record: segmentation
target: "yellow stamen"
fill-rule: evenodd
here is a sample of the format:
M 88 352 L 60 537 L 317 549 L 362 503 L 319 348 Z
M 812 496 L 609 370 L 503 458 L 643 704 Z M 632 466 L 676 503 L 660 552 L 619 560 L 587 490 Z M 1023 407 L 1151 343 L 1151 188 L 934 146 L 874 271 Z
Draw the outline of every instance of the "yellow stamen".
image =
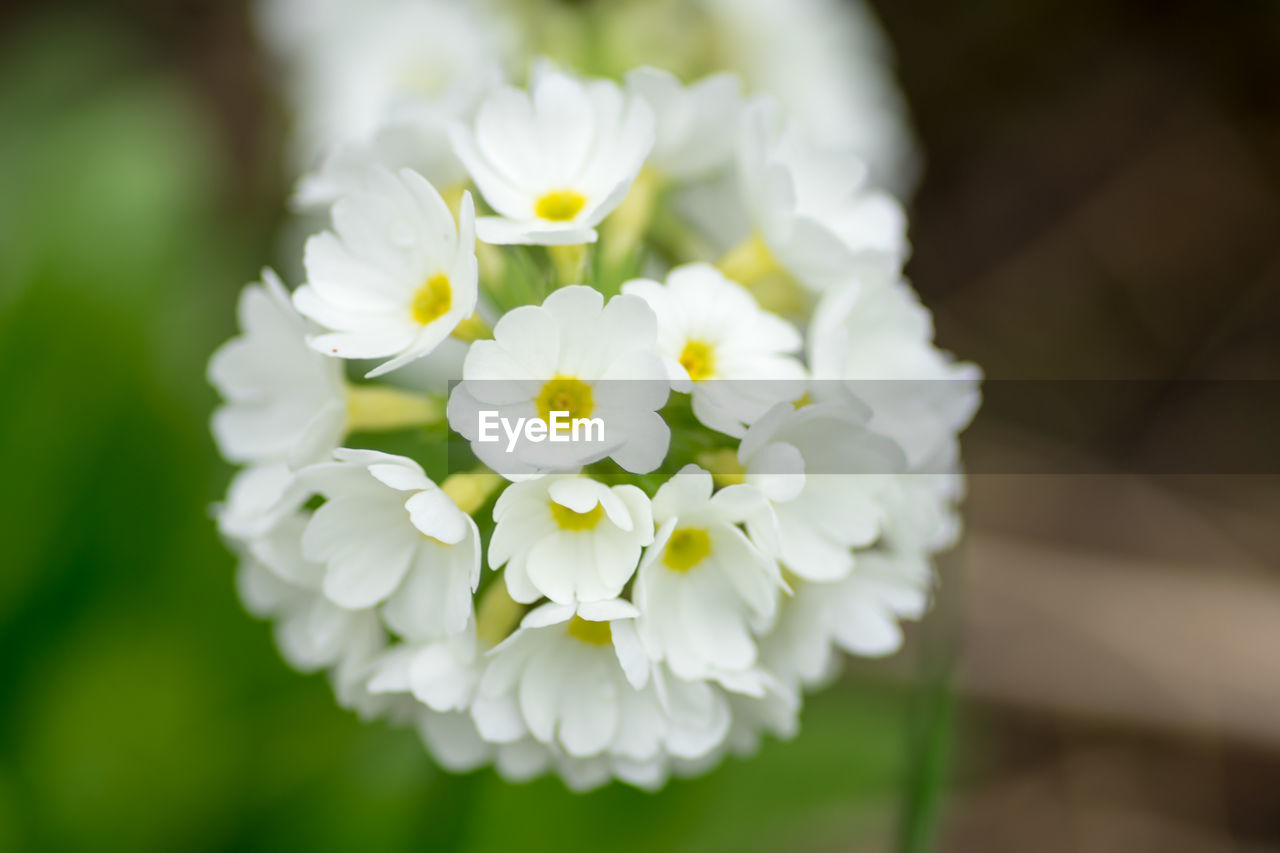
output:
M 686 369 L 692 381 L 702 381 L 713 377 L 715 369 L 715 352 L 712 346 L 702 341 L 694 340 L 688 340 L 679 358 L 679 363 Z
M 550 422 L 551 412 L 567 412 L 569 419 L 589 417 L 594 408 L 594 404 L 591 386 L 575 377 L 557 376 L 545 384 L 539 394 L 536 401 L 540 417 L 545 421 Z
M 535 205 L 535 215 L 542 219 L 559 222 L 572 220 L 582 209 L 586 202 L 586 197 L 574 190 L 565 189 L 550 191 L 539 198 Z
M 711 552 L 710 537 L 705 530 L 697 528 L 683 528 L 673 532 L 663 552 L 662 561 L 671 570 L 681 572 L 689 571 L 703 561 Z
M 426 280 L 414 294 L 411 304 L 411 311 L 414 321 L 425 326 L 448 312 L 451 306 L 452 296 L 449 278 L 444 273 L 436 273 Z
M 569 622 L 567 631 L 569 635 L 585 643 L 600 646 L 608 645 L 612 642 L 610 622 L 605 621 L 597 622 L 584 619 L 575 615 Z
M 573 531 L 591 530 L 595 528 L 603 515 L 603 507 L 598 504 L 587 511 L 580 513 L 553 501 L 549 504 L 552 516 L 561 529 Z

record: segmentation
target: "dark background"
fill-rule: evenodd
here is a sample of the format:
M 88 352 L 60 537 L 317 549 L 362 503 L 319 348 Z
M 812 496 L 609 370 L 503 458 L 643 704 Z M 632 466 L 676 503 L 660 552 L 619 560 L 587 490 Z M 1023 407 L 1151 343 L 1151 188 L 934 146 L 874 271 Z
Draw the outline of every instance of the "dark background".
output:
M 362 724 L 334 707 L 323 679 L 291 673 L 272 651 L 269 626 L 251 621 L 234 598 L 232 566 L 206 515 L 228 478 L 206 434 L 214 396 L 202 377 L 208 354 L 231 333 L 235 293 L 274 257 L 286 196 L 281 108 L 239 2 L 5 3 L 0 22 L 0 850 L 449 849 L 893 849 L 901 836 L 955 851 L 1280 851 L 1280 493 L 1276 477 L 1236 468 L 1177 476 L 1139 460 L 1241 446 L 1272 454 L 1257 470 L 1274 472 L 1280 322 L 1280 3 L 995 1 L 878 3 L 927 159 L 913 211 L 911 277 L 937 319 L 939 341 L 1000 380 L 1142 380 L 1088 404 L 1020 395 L 978 421 L 966 452 L 981 463 L 970 484 L 971 537 L 944 569 L 940 605 L 895 660 L 858 664 L 836 687 L 807 700 L 802 737 L 653 796 L 618 787 L 577 798 L 553 780 L 511 787 L 487 771 L 460 778 L 438 773 L 410 734 Z M 1259 380 L 1252 401 L 1220 405 L 1187 380 Z

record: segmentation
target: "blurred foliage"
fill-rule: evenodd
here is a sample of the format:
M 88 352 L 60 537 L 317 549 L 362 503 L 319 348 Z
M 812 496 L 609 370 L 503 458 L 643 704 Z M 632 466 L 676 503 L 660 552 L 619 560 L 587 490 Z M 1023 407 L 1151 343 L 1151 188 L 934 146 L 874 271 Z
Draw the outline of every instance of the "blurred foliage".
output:
M 361 723 L 335 706 L 323 677 L 293 674 L 276 657 L 268 626 L 249 619 L 234 597 L 232 558 L 217 539 L 207 513 L 229 476 L 213 450 L 205 425 L 215 400 L 203 377 L 207 356 L 232 330 L 235 294 L 267 257 L 279 209 L 247 217 L 230 210 L 228 188 L 244 178 L 226 161 L 209 108 L 189 82 L 151 64 L 127 31 L 50 17 L 8 34 L 0 45 L 0 455 L 4 558 L 0 592 L 0 850 L 348 850 L 352 849 L 699 850 L 813 849 L 883 836 L 892 820 L 907 751 L 909 696 L 892 688 L 844 684 L 809 700 L 802 737 L 790 744 L 771 743 L 751 762 L 730 761 L 705 779 L 674 782 L 656 796 L 617 786 L 586 796 L 571 795 L 555 779 L 510 786 L 488 770 L 458 778 L 436 771 L 413 734 Z

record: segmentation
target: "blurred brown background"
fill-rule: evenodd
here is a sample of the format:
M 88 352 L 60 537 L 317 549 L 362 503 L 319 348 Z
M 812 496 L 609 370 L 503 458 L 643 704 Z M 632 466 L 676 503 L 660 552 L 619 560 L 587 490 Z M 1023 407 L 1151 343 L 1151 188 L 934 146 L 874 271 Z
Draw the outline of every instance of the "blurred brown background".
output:
M 1210 386 L 1186 380 L 1272 380 L 1280 378 L 1280 3 L 919 1 L 877 3 L 899 55 L 899 69 L 927 154 L 927 169 L 913 219 L 914 283 L 935 311 L 942 345 L 981 363 L 990 378 L 1097 380 L 1144 379 L 1128 386 L 1112 382 L 1111 407 L 1064 414 L 1088 425 L 1111 420 L 1123 426 L 1122 462 L 1148 453 L 1275 445 L 1276 385 L 1252 385 L 1253 405 L 1216 406 Z M 963 553 L 965 646 L 958 671 L 963 696 L 955 794 L 947 806 L 941 848 L 958 851 L 1262 851 L 1280 849 L 1280 483 L 1273 448 L 1251 476 L 1247 461 L 1216 477 L 1211 462 L 1174 477 L 1158 464 L 1125 466 L 1139 474 L 1111 474 L 1089 442 L 1063 454 L 1064 435 L 1030 411 L 1024 424 L 985 417 L 971 433 L 967 454 L 985 460 L 971 481 L 971 538 Z M 1036 474 L 983 474 L 983 470 L 1036 471 Z
M 1280 342 L 1280 3 L 1105 0 L 881 0 L 875 3 L 898 53 L 900 75 L 925 150 L 926 172 L 913 212 L 911 278 L 936 315 L 940 344 L 982 365 L 990 378 L 1044 381 L 1051 403 L 1056 380 L 1134 380 L 1089 409 L 1045 409 L 1043 395 L 986 411 L 969 437 L 971 535 L 944 575 L 942 609 L 960 625 L 958 721 L 939 848 L 983 853 L 1280 851 L 1280 479 L 1273 448 Z M 91 29 L 109 19 L 131 48 L 127 63 L 176 70 L 215 118 L 194 142 L 224 161 L 209 204 L 234 233 L 236 286 L 271 256 L 285 194 L 280 111 L 240 2 L 116 0 L 92 3 L 9 3 L 0 8 L 0 32 L 15 23 Z M 1206 447 L 1271 452 L 1250 474 L 1247 459 L 1222 473 L 1208 463 L 1178 475 L 1142 460 Z M 32 63 L 45 103 L 72 110 L 85 93 L 63 87 L 55 68 Z M 1219 406 L 1194 380 L 1255 380 L 1248 405 Z M 175 311 L 223 310 L 233 284 Z M 259 653 L 264 634 L 244 641 L 245 654 Z M 208 349 L 230 320 L 221 317 Z M 910 670 L 912 652 L 893 666 Z

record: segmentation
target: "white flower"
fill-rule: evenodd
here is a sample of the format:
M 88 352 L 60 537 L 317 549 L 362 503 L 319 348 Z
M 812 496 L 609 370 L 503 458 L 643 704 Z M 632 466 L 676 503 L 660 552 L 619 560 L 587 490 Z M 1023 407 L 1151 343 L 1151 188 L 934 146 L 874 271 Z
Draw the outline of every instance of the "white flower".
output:
M 480 570 L 480 537 L 474 522 L 409 459 L 372 451 L 342 449 L 334 453 L 339 462 L 317 464 L 299 473 L 299 478 L 327 500 L 315 512 L 302 537 L 303 555 L 324 565 L 323 592 L 333 603 L 353 609 L 383 603 L 383 617 L 403 635 L 417 624 L 416 634 L 456 633 L 465 629 L 472 616 L 472 595 L 478 583 Z
M 865 271 L 881 275 L 898 269 L 907 252 L 905 213 L 889 194 L 868 187 L 866 166 L 847 150 L 821 149 L 808 142 L 799 126 L 785 123 L 774 101 L 762 98 L 747 106 L 737 163 L 741 195 L 756 235 L 776 262 L 808 288 L 819 292 L 847 281 L 850 275 Z
M 366 642 L 367 638 L 380 634 L 379 620 L 374 609 L 345 609 L 327 600 L 319 591 L 324 566 L 304 559 L 298 543 L 308 518 L 299 512 L 279 522 L 275 530 L 249 545 L 239 568 L 238 585 L 245 607 L 257 616 L 277 616 L 276 635 L 282 654 L 290 665 L 303 672 L 310 672 L 333 665 L 353 648 L 352 637 L 363 638 L 357 645 L 368 647 L 378 644 Z
M 411 110 L 395 122 L 381 125 L 368 141 L 340 143 L 333 147 L 317 167 L 300 178 L 291 202 L 299 209 L 327 208 L 344 196 L 367 189 L 370 173 L 379 168 L 394 170 L 409 167 L 447 195 L 452 188 L 461 186 L 467 179 L 466 171 L 452 150 L 448 129 L 455 117 L 426 105 Z
M 457 634 L 424 631 L 420 627 L 407 633 L 406 642 L 391 647 L 370 665 L 369 691 L 374 694 L 408 694 L 438 713 L 465 712 L 470 705 L 481 670 L 473 624 Z
M 554 291 L 541 306 L 523 306 L 506 313 L 493 328 L 494 339 L 474 342 L 464 363 L 463 382 L 454 388 L 448 404 L 449 426 L 470 440 L 473 451 L 489 468 L 508 476 L 544 471 L 570 471 L 608 456 L 629 472 L 643 473 L 657 468 L 665 457 L 671 431 L 656 410 L 664 405 L 670 392 L 665 369 L 656 348 L 656 324 L 652 310 L 637 296 L 615 295 L 606 306 L 600 292 L 586 286 L 571 286 Z M 487 410 L 510 425 L 535 417 L 549 423 L 552 412 L 567 411 L 569 419 L 600 419 L 604 428 L 580 433 L 582 440 L 557 442 L 520 439 L 509 453 L 505 435 L 494 441 L 480 441 L 480 413 Z
M 830 580 L 846 576 L 855 564 L 852 549 L 870 546 L 880 536 L 886 515 L 882 496 L 891 486 L 891 475 L 901 472 L 905 465 L 901 450 L 892 441 L 867 429 L 867 412 L 837 403 L 820 403 L 797 408 L 782 403 L 753 424 L 739 446 L 738 458 L 745 471 L 745 480 L 769 498 L 773 516 L 758 514 L 749 519 L 748 528 L 758 537 L 765 537 L 767 527 L 776 530 L 778 555 L 784 566 L 805 580 Z
M 731 694 L 706 681 L 686 681 L 674 677 L 664 665 L 653 668 L 653 690 L 661 710 L 661 718 L 647 714 L 643 719 L 654 727 L 643 730 L 644 738 L 631 738 L 633 745 L 644 747 L 631 750 L 630 754 L 615 752 L 584 758 L 561 754 L 556 761 L 556 769 L 570 789 L 579 792 L 590 790 L 607 783 L 613 777 L 644 790 L 656 790 L 666 782 L 672 770 L 689 766 L 696 762 L 707 762 L 705 770 L 719 760 L 722 748 L 731 729 Z M 639 721 L 634 715 L 629 722 L 635 726 Z M 637 759 L 637 753 L 650 756 Z
M 654 144 L 647 163 L 663 176 L 678 180 L 694 179 L 726 166 L 732 158 L 734 147 L 734 134 L 728 131 L 737 127 L 742 106 L 741 82 L 736 76 L 726 73 L 714 74 L 686 87 L 670 72 L 652 67 L 642 67 L 629 72 L 625 79 L 627 91 L 645 100 L 654 112 L 656 127 Z
M 268 35 L 280 46 L 286 72 L 286 93 L 296 117 L 295 156 L 300 165 L 309 165 L 316 157 L 344 143 L 367 143 L 385 123 L 400 120 L 406 112 L 424 105 L 457 118 L 466 116 L 486 91 L 501 80 L 503 63 L 511 52 L 499 17 L 485 13 L 463 0 L 381 0 L 375 3 L 271 0 Z
M 383 374 L 431 352 L 465 319 L 472 315 L 477 305 L 477 264 L 474 251 L 474 210 L 469 194 L 464 194 L 458 226 L 438 192 L 424 178 L 405 168 L 396 175 L 378 168 L 369 174 L 367 188 L 342 197 L 332 209 L 335 232 L 322 232 L 307 241 L 305 259 L 308 282 L 293 294 L 298 310 L 333 332 L 310 340 L 315 350 L 342 358 L 392 358 L 367 374 L 371 376 Z
M 894 78 L 892 50 L 869 4 L 844 0 L 698 0 L 712 14 L 727 57 L 727 65 L 743 74 L 752 89 L 772 94 L 823 146 L 846 147 L 871 167 L 873 182 L 905 198 L 913 188 L 919 171 L 919 155 L 909 122 L 905 101 Z
M 482 737 L 495 743 L 510 743 L 528 735 L 577 759 L 608 753 L 644 762 L 658 754 L 665 725 L 663 713 L 650 683 L 651 665 L 634 631 L 635 608 L 626 601 L 611 600 L 573 606 L 549 603 L 525 616 L 519 628 L 491 652 L 491 660 L 480 682 L 472 713 Z
M 479 238 L 487 243 L 576 244 L 596 241 L 595 226 L 622 201 L 654 143 L 654 115 L 647 104 L 635 96 L 625 96 L 616 84 L 601 79 L 583 83 L 566 74 L 541 65 L 527 93 L 509 86 L 490 93 L 479 109 L 473 130 L 457 124 L 452 133 L 455 152 L 466 166 L 484 198 L 501 215 L 481 218 L 477 224 Z
M 340 364 L 320 355 L 306 345 L 309 325 L 294 309 L 279 278 L 271 270 L 263 270 L 262 284 L 249 284 L 242 292 L 238 307 L 241 335 L 222 345 L 210 360 L 208 378 L 226 402 L 213 415 L 212 430 L 222 455 L 231 461 L 260 463 L 287 462 L 296 467 L 326 457 L 340 442 L 346 427 L 346 393 Z
M 557 603 L 567 604 L 617 598 L 634 572 L 643 547 L 653 541 L 653 521 L 648 497 L 633 485 L 608 486 L 584 477 L 552 475 L 511 485 L 500 495 L 494 509 L 495 527 L 489 549 L 489 563 L 495 570 L 506 564 L 504 579 L 512 599 L 529 604 L 544 596 Z
M 834 648 L 859 656 L 879 657 L 889 654 L 900 648 L 903 637 L 899 619 L 920 619 L 929 604 L 934 572 L 926 554 L 891 554 L 877 549 L 860 553 L 855 568 L 842 579 L 826 583 L 797 582 L 794 596 L 783 604 L 775 628 L 760 640 L 761 657 L 771 672 L 788 682 L 812 686 L 826 683 L 835 672 Z
M 237 573 L 237 586 L 246 610 L 259 617 L 275 619 L 275 637 L 282 656 L 288 664 L 305 673 L 328 668 L 340 704 L 372 717 L 386 710 L 386 702 L 362 689 L 366 670 L 386 643 L 386 635 L 374 608 L 347 609 L 330 602 L 320 590 L 324 567 L 304 558 L 298 547 L 307 516 L 294 512 L 279 521 L 273 529 L 245 547 Z
M 824 295 L 815 311 L 810 330 L 809 355 L 815 381 L 814 394 L 820 398 L 837 399 L 849 394 L 872 408 L 871 428 L 893 439 L 903 447 L 913 468 L 949 452 L 948 446 L 972 418 L 980 402 L 980 369 L 973 364 L 959 363 L 933 345 L 932 318 L 906 283 L 896 278 L 860 277 Z
M 625 283 L 622 292 L 642 297 L 658 317 L 658 348 L 665 358 L 675 391 L 692 392 L 693 413 L 704 425 L 731 435 L 742 436 L 746 426 L 778 402 L 798 398 L 804 391 L 804 367 L 787 353 L 797 352 L 803 345 L 799 334 L 788 322 L 760 308 L 750 293 L 708 264 L 696 263 L 678 267 L 669 273 L 664 286 L 656 281 L 641 279 Z
M 891 487 L 882 497 L 885 514 L 882 541 L 884 547 L 896 552 L 914 552 L 937 553 L 953 546 L 962 534 L 963 523 L 956 508 L 965 495 L 966 485 L 957 454 L 960 442 L 953 438 L 938 455 L 924 462 L 918 469 L 893 477 Z
M 756 663 L 756 650 L 752 632 L 766 627 L 773 620 L 782 583 L 776 562 L 754 545 L 736 525 L 759 513 L 763 499 L 751 485 L 730 486 L 712 496 L 712 478 L 708 472 L 690 464 L 661 486 L 653 501 L 654 520 L 660 525 L 654 541 L 642 558 L 634 590 L 634 599 L 641 612 L 638 629 L 652 657 L 666 662 L 678 678 L 697 679 L 748 670 Z
M 239 542 L 247 542 L 269 533 L 287 515 L 299 508 L 307 496 L 305 490 L 297 486 L 295 472 L 283 463 L 249 466 L 237 472 L 231 479 L 225 500 L 214 508 L 219 532 L 224 536 Z

